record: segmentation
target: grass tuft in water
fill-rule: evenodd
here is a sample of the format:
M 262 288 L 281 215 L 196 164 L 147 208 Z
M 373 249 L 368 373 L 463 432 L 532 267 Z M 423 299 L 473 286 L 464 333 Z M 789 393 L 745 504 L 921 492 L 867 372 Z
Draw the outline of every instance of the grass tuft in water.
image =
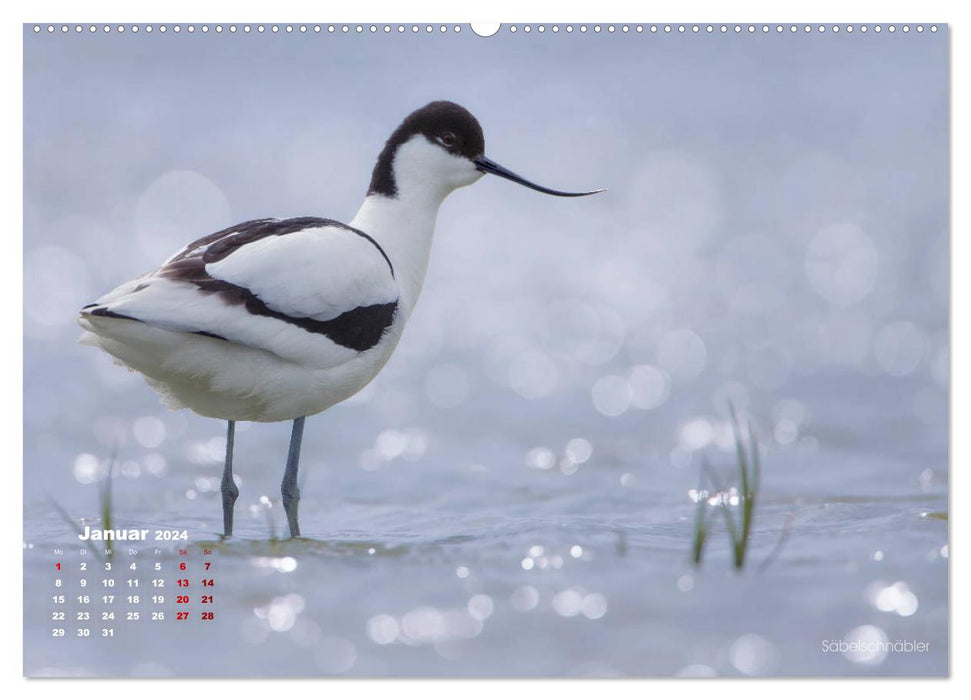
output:
M 109 530 L 113 529 L 113 505 L 111 488 L 115 461 L 116 461 L 114 452 L 109 461 L 107 473 L 100 481 L 98 486 L 99 502 L 99 508 L 103 529 Z M 61 518 L 80 536 L 84 535 L 84 530 L 55 499 L 49 497 L 50 502 Z M 109 547 L 105 560 L 110 560 L 114 552 L 114 547 Z M 95 556 L 101 558 L 97 547 L 91 549 Z
M 110 460 L 106 477 L 99 482 L 99 499 L 101 516 L 104 530 L 113 530 L 113 515 L 112 484 L 113 472 L 115 460 L 113 455 L 111 460 Z
M 734 569 L 741 571 L 745 566 L 761 481 L 761 464 L 757 438 L 753 427 L 748 422 L 747 427 L 748 442 L 744 439 L 742 429 L 734 405 L 728 404 L 736 450 L 737 488 L 730 491 L 725 489 L 716 472 L 705 458 L 699 477 L 696 514 L 693 533 L 692 560 L 696 567 L 701 565 L 711 530 L 711 522 L 714 515 L 706 506 L 711 502 L 723 516 L 732 551 Z M 738 520 L 733 513 L 734 498 L 737 493 Z M 706 481 L 711 485 L 712 489 L 705 488 Z

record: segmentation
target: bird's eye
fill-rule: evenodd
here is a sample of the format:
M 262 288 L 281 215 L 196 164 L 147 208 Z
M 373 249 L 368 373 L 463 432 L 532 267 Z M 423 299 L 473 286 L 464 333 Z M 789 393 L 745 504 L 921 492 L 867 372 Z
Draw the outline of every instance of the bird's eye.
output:
M 441 135 L 439 139 L 442 144 L 447 147 L 451 147 L 455 145 L 456 141 L 456 137 L 454 133 L 450 132 L 446 132 Z

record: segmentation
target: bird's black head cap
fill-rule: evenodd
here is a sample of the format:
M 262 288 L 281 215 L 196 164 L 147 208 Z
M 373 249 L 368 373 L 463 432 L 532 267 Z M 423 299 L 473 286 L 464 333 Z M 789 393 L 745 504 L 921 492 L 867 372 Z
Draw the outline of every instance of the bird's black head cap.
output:
M 466 109 L 451 101 L 435 101 L 409 114 L 390 136 L 379 156 L 372 174 L 368 195 L 379 194 L 391 197 L 398 196 L 392 165 L 398 147 L 416 135 L 421 135 L 457 156 L 472 160 L 484 154 L 484 135 L 478 120 Z

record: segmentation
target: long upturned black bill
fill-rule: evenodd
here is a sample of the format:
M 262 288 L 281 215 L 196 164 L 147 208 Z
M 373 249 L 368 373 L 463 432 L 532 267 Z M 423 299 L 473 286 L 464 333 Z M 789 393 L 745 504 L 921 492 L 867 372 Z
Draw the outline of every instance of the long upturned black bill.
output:
M 496 175 L 540 192 L 561 197 L 577 197 L 590 195 L 605 191 L 604 189 L 600 189 L 584 192 L 563 192 L 544 187 L 531 182 L 483 156 L 479 156 L 473 160 L 478 170 L 482 172 Z

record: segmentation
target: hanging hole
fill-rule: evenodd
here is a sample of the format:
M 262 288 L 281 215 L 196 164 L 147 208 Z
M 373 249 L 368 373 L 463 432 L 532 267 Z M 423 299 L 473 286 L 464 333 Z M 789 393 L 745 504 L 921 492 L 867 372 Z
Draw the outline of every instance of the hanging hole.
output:
M 501 24 L 499 23 L 473 23 L 470 25 L 472 30 L 477 36 L 484 37 L 489 37 L 495 35 L 500 30 Z

